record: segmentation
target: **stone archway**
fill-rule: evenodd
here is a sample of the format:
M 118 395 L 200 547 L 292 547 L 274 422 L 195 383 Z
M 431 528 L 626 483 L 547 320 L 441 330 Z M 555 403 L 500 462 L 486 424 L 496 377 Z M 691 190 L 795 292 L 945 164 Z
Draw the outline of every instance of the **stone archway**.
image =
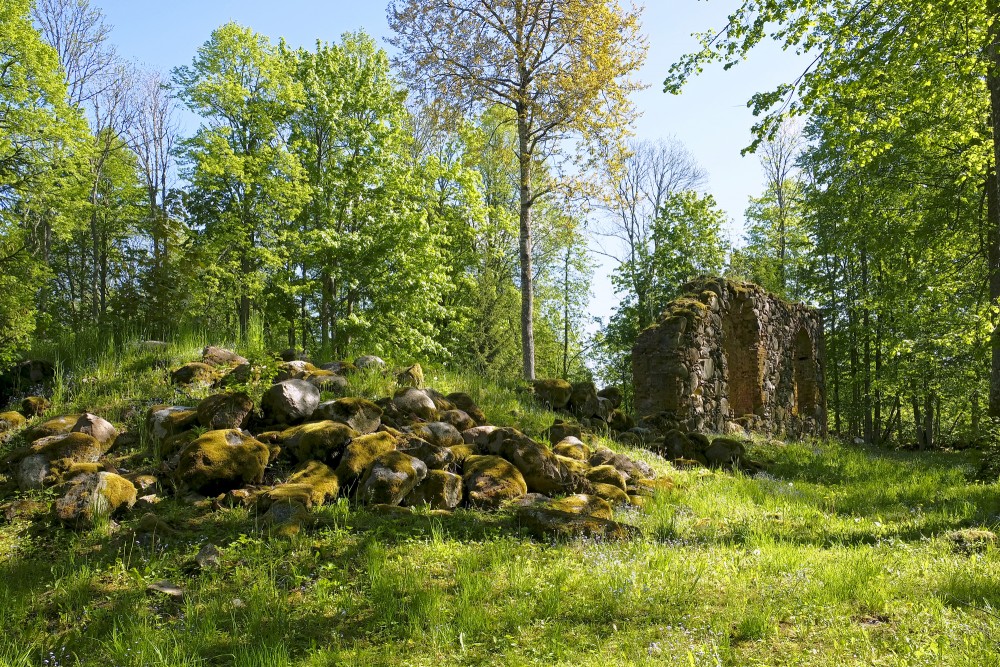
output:
M 763 354 L 759 322 L 750 299 L 734 299 L 730 309 L 722 318 L 722 345 L 728 371 L 727 375 L 729 414 L 734 418 L 758 414 L 764 404 L 763 387 Z
M 793 353 L 793 374 L 794 402 L 792 410 L 793 415 L 806 418 L 814 416 L 819 401 L 813 343 L 805 328 L 800 328 L 795 337 Z

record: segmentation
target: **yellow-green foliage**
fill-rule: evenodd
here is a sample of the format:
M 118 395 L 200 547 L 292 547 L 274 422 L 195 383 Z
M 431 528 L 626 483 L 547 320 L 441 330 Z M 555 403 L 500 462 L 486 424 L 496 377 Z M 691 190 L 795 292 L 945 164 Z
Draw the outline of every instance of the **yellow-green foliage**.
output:
M 522 474 L 513 464 L 501 457 L 486 455 L 475 455 L 465 458 L 463 480 L 466 486 L 469 502 L 476 506 L 491 509 L 499 507 L 503 502 L 523 496 L 527 493 L 528 487 Z
M 615 486 L 624 491 L 626 490 L 626 481 L 624 475 L 612 465 L 603 465 L 592 468 L 586 475 L 587 479 L 593 483 L 610 485 Z
M 224 490 L 248 483 L 259 483 L 262 479 L 270 454 L 268 447 L 251 436 L 238 430 L 217 430 L 207 432 L 186 446 L 181 452 L 175 475 L 178 482 L 193 490 L 205 492 Z
M 613 515 L 612 507 L 606 500 L 593 495 L 575 494 L 564 498 L 550 501 L 546 504 L 549 508 L 563 512 L 574 514 L 580 514 L 608 520 L 612 519 Z
M 383 431 L 355 438 L 347 445 L 336 473 L 343 486 L 359 478 L 378 456 L 396 449 L 398 441 L 391 435 Z

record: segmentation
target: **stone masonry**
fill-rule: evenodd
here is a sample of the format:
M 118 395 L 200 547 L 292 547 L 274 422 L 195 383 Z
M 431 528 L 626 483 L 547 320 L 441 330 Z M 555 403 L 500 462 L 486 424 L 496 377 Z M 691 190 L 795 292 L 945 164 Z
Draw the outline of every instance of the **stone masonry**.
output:
M 633 372 L 637 416 L 691 431 L 727 432 L 730 421 L 750 429 L 796 437 L 809 434 L 825 434 L 827 429 L 823 353 L 823 326 L 820 312 L 803 304 L 791 305 L 754 284 L 704 277 L 682 287 L 683 296 L 669 305 L 659 323 L 642 331 L 633 350 Z

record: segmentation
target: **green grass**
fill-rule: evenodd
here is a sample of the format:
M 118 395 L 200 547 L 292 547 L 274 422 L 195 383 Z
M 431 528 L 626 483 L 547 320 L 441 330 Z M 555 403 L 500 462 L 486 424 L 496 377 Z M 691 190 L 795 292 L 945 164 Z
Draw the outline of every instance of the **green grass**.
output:
M 957 552 L 945 534 L 966 527 L 996 528 L 1000 518 L 1000 485 L 970 483 L 975 464 L 971 454 L 881 452 L 822 441 L 789 444 L 760 440 L 749 451 L 768 471 L 753 477 L 700 470 L 675 470 L 651 454 L 627 449 L 675 480 L 675 488 L 656 496 L 644 512 L 618 512 L 618 518 L 641 527 L 644 537 L 618 545 L 582 541 L 543 543 L 524 538 L 510 515 L 459 511 L 451 515 L 383 516 L 341 501 L 316 510 L 316 527 L 290 540 L 269 537 L 251 508 L 204 510 L 167 498 L 156 512 L 179 531 L 174 536 L 135 535 L 136 514 L 115 525 L 78 534 L 19 519 L 0 526 L 0 665 L 698 665 L 1000 665 L 1000 554 L 994 547 L 972 554 Z M 135 428 L 147 403 L 197 400 L 171 389 L 155 358 L 133 351 L 66 360 L 56 412 L 88 408 Z M 519 425 L 539 435 L 554 416 L 521 401 L 517 390 L 475 377 L 427 370 L 427 382 L 442 391 L 468 390 L 496 423 Z M 200 573 L 191 566 L 196 552 L 211 540 L 223 553 L 221 568 Z M 389 393 L 392 383 L 374 374 L 354 379 L 358 393 L 372 397 Z M 171 364 L 196 357 L 202 342 L 192 337 L 165 352 Z M 147 585 L 164 579 L 185 587 L 182 601 L 147 592 Z M 125 468 L 152 464 L 140 450 L 119 455 Z

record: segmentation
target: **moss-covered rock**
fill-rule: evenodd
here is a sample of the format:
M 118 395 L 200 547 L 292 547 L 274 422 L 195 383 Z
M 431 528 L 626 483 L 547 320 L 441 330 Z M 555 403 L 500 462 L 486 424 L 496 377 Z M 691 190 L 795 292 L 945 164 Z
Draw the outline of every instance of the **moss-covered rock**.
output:
M 26 430 L 23 435 L 25 441 L 29 443 L 42 438 L 58 435 L 68 434 L 72 429 L 82 415 L 80 414 L 70 414 L 53 418 L 32 427 Z
M 996 534 L 989 530 L 981 528 L 967 528 L 946 533 L 946 537 L 950 544 L 953 550 L 959 553 L 968 554 L 976 553 L 984 551 L 998 544 L 998 538 Z
M 195 430 L 188 430 L 169 436 L 158 442 L 156 453 L 163 460 L 169 459 L 180 452 L 189 444 L 200 436 Z
M 460 409 L 446 410 L 439 413 L 438 421 L 446 423 L 457 429 L 460 433 L 478 426 L 476 422 L 468 413 Z
M 397 374 L 397 381 L 399 385 L 406 387 L 413 387 L 418 388 L 423 386 L 424 380 L 424 376 L 422 368 L 419 364 L 415 364 Z
M 137 493 L 133 484 L 125 478 L 111 472 L 93 472 L 75 477 L 69 484 L 65 494 L 56 501 L 54 509 L 59 522 L 72 527 L 81 528 L 92 526 L 98 519 L 112 516 L 117 512 L 135 505 Z
M 485 509 L 495 509 L 505 502 L 524 496 L 528 491 L 527 483 L 521 473 L 512 463 L 498 456 L 471 456 L 465 459 L 463 479 L 468 500 L 473 506 Z
M 385 368 L 387 364 L 384 360 L 377 356 L 371 355 L 365 355 L 355 359 L 354 364 L 359 370 L 380 370 Z
M 404 415 L 413 415 L 426 420 L 432 420 L 435 416 L 437 411 L 437 407 L 432 397 L 422 390 L 414 387 L 405 387 L 396 391 L 392 401 L 397 410 Z
M 320 389 L 305 381 L 296 379 L 291 379 L 276 383 L 266 391 L 261 402 L 261 407 L 265 417 L 278 424 L 297 424 L 310 418 L 317 408 L 320 402 Z
M 613 505 L 625 504 L 629 504 L 629 498 L 627 492 L 617 486 L 611 484 L 597 483 L 592 482 L 591 486 L 593 490 L 593 494 L 607 501 Z
M 320 369 L 307 361 L 301 360 L 291 360 L 278 364 L 278 372 L 275 381 L 279 383 L 291 379 L 298 379 L 303 380 L 311 373 L 319 371 Z
M 530 491 L 551 495 L 556 495 L 574 492 L 578 487 L 578 477 L 559 461 L 555 454 L 545 446 L 512 429 L 500 429 L 494 437 L 503 431 L 503 438 L 499 452 L 502 457 L 512 463 L 521 473 Z
M 208 364 L 200 362 L 190 362 L 172 371 L 170 376 L 172 384 L 183 385 L 188 385 L 197 384 L 209 386 L 218 380 L 224 373 L 217 368 Z
M 469 457 L 480 455 L 484 452 L 476 445 L 467 443 L 466 444 L 455 446 L 448 448 L 454 458 L 454 464 L 461 467 Z
M 349 384 L 347 378 L 342 375 L 326 370 L 322 369 L 306 374 L 305 380 L 322 391 L 332 393 L 339 396 L 346 396 L 349 392 Z
M 547 430 L 546 435 L 550 442 L 554 443 L 558 443 L 569 437 L 573 437 L 577 439 L 581 439 L 583 434 L 581 425 L 577 423 L 567 422 L 561 419 L 556 419 L 552 426 Z
M 340 361 L 332 362 L 322 365 L 321 370 L 329 371 L 345 377 L 359 373 L 359 368 L 352 362 L 345 360 Z
M 238 429 L 244 426 L 252 412 L 254 407 L 254 401 L 244 392 L 227 392 L 210 396 L 201 401 L 197 407 L 197 415 L 198 421 L 202 426 L 211 430 Z
M 260 369 L 255 369 L 248 363 L 244 363 L 224 370 L 224 375 L 217 380 L 214 387 L 219 388 L 225 388 L 232 387 L 236 385 L 245 385 L 259 378 L 260 374 Z
M 342 487 L 350 484 L 362 476 L 369 466 L 380 456 L 388 452 L 396 450 L 398 442 L 396 438 L 386 432 L 378 432 L 354 438 L 347 446 L 336 470 L 337 476 L 341 483 Z
M 464 443 L 461 433 L 452 425 L 446 422 L 432 422 L 413 426 L 409 431 L 417 437 L 440 447 L 448 447 L 460 445 Z
M 304 528 L 311 524 L 312 518 L 307 509 L 302 503 L 294 501 L 273 502 L 261 519 L 265 530 L 279 536 L 289 538 L 299 534 Z
M 423 505 L 427 505 L 433 510 L 454 510 L 463 500 L 463 481 L 461 476 L 442 470 L 429 470 L 425 479 L 403 499 L 402 503 L 407 506 L 417 507 Z
M 27 421 L 21 413 L 12 411 L 10 412 L 4 412 L 0 413 L 0 435 L 5 434 L 23 427 L 26 425 Z
M 629 415 L 620 410 L 614 409 L 610 413 L 608 420 L 609 427 L 614 431 L 621 433 L 627 432 L 631 429 L 635 427 L 635 420 Z
M 401 448 L 407 454 L 423 461 L 429 470 L 434 470 L 445 469 L 455 463 L 455 455 L 450 448 L 439 446 L 417 438 L 412 438 L 407 440 L 405 449 Z
M 340 488 L 339 481 L 334 470 L 325 464 L 318 461 L 309 461 L 300 466 L 289 478 L 286 482 L 271 489 L 266 495 L 268 502 L 297 502 L 308 508 L 324 504 L 337 497 Z
M 624 492 L 626 489 L 626 480 L 624 475 L 616 468 L 610 465 L 605 465 L 592 468 L 586 475 L 587 479 L 594 484 L 606 484 L 618 487 Z
M 591 455 L 591 451 L 589 447 L 578 438 L 573 436 L 569 436 L 558 442 L 553 448 L 553 453 L 565 457 L 582 461 L 587 461 Z
M 427 467 L 423 462 L 400 451 L 389 451 L 376 458 L 363 476 L 358 491 L 358 499 L 367 504 L 398 505 L 427 475 Z
M 202 351 L 202 363 L 215 367 L 230 367 L 237 366 L 249 363 L 247 359 L 233 351 L 228 349 L 216 346 L 207 346 Z
M 487 425 L 482 425 L 463 431 L 462 436 L 465 443 L 470 444 L 474 444 L 478 446 L 486 446 L 493 432 L 497 430 L 497 426 Z
M 568 407 L 579 417 L 588 418 L 601 416 L 602 418 L 607 416 L 601 414 L 601 404 L 597 395 L 597 389 L 593 382 L 586 381 L 571 384 L 572 389 Z
M 646 497 L 652 497 L 658 493 L 669 491 L 675 487 L 673 481 L 667 478 L 661 478 L 659 479 L 634 479 L 629 481 L 627 488 L 629 495 L 636 495 Z
M 343 423 L 331 421 L 323 421 L 304 424 L 295 428 L 291 437 L 285 439 L 284 445 L 294 456 L 300 462 L 315 460 L 325 462 L 332 465 L 338 461 L 348 443 L 359 434 Z
M 615 541 L 628 539 L 639 536 L 638 529 L 610 520 L 584 514 L 561 511 L 541 503 L 519 508 L 516 516 L 520 527 L 533 537 L 544 540 L 554 538 L 570 539 L 582 537 Z
M 196 408 L 181 406 L 152 406 L 147 413 L 147 427 L 154 442 L 160 443 L 170 436 L 186 431 L 194 427 L 198 421 L 198 413 Z
M 729 466 L 738 465 L 745 454 L 745 449 L 742 443 L 734 439 L 725 437 L 719 437 L 714 439 L 709 447 L 704 451 L 704 455 L 710 466 Z
M 51 404 L 49 400 L 41 396 L 29 396 L 22 400 L 21 405 L 22 412 L 29 418 L 40 416 L 50 408 Z
M 617 410 L 621 407 L 623 400 L 623 395 L 620 389 L 614 386 L 609 386 L 597 392 L 598 397 L 607 399 L 610 403 L 612 409 Z
M 269 448 L 248 434 L 238 430 L 218 430 L 207 432 L 186 446 L 181 452 L 175 475 L 178 482 L 192 490 L 208 494 L 224 492 L 251 483 L 261 483 L 270 455 Z
M 476 422 L 476 425 L 483 425 L 487 424 L 487 417 L 483 411 L 468 394 L 461 392 L 454 392 L 445 397 L 460 410 L 464 412 Z
M 92 436 L 100 443 L 105 452 L 109 451 L 115 442 L 118 435 L 118 430 L 108 421 L 96 415 L 89 413 L 84 413 L 77 421 L 72 428 L 72 432 L 78 432 L 87 434 Z
M 612 506 L 604 499 L 593 495 L 575 494 L 559 499 L 551 500 L 546 503 L 546 507 L 565 513 L 589 516 L 609 520 L 613 518 Z
M 321 403 L 312 418 L 341 422 L 360 434 L 374 433 L 380 428 L 383 411 L 377 404 L 362 398 L 350 397 Z
M 542 379 L 533 381 L 534 392 L 537 399 L 554 410 L 566 408 L 572 395 L 573 388 L 571 384 L 565 380 L 559 379 Z
M 602 447 L 594 450 L 588 462 L 594 467 L 605 465 L 612 465 L 626 476 L 626 480 L 633 478 L 655 478 L 656 474 L 649 465 L 641 461 L 634 460 L 622 454 L 617 453 L 607 448 Z

